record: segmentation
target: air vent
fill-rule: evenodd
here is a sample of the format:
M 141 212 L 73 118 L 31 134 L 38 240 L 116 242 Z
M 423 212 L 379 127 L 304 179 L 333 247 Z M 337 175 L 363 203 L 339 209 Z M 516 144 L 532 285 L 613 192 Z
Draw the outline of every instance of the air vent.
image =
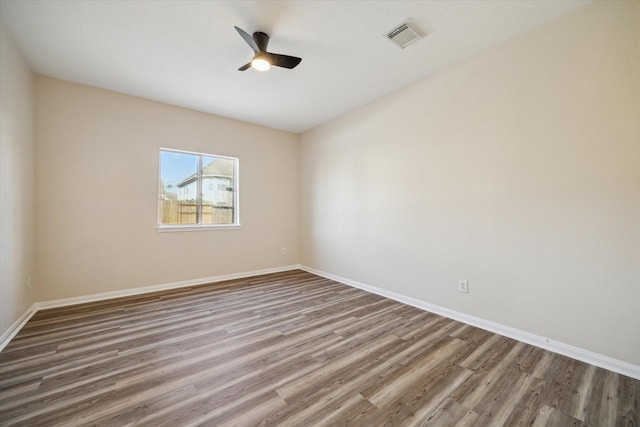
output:
M 405 48 L 405 47 L 423 37 L 420 33 L 411 23 L 407 22 L 394 29 L 387 34 L 387 38 L 393 42 L 401 48 Z

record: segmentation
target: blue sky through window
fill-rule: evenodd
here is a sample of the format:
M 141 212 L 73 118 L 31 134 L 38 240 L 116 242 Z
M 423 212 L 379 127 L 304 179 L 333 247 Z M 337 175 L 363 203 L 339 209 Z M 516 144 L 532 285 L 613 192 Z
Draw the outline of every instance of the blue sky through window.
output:
M 176 186 L 181 181 L 197 172 L 197 155 L 166 151 L 161 151 L 161 178 L 165 189 L 171 192 L 176 192 L 177 190 Z

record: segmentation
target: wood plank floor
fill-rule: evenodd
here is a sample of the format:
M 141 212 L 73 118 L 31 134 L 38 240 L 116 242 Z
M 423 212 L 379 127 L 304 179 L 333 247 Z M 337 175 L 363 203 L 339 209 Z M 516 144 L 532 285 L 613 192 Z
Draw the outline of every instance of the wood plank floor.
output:
M 640 381 L 599 368 L 301 271 L 293 271 L 239 280 L 37 312 L 0 355 L 0 426 L 123 426 L 128 425 L 151 426 L 349 426 L 453 426 L 518 425 L 553 426 L 583 425 L 596 426 L 638 426 Z

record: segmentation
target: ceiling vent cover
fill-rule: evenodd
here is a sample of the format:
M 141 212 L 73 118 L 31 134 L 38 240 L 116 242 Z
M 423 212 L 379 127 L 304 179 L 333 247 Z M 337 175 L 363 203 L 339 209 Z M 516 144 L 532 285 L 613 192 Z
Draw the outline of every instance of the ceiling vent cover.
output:
M 404 48 L 410 44 L 422 38 L 422 36 L 420 33 L 411 23 L 407 22 L 394 29 L 387 34 L 387 38 L 393 42 L 401 48 Z

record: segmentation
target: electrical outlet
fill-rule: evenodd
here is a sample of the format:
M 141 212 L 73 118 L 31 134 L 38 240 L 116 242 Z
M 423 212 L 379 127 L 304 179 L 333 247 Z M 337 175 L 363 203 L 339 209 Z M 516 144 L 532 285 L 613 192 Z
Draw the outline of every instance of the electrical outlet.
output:
M 462 279 L 458 281 L 458 291 L 461 293 L 468 293 L 469 291 L 469 285 L 467 280 L 462 280 Z
M 284 246 L 281 250 L 281 254 L 282 256 L 286 256 L 287 254 L 287 248 L 285 247 Z
M 26 280 L 26 288 L 29 289 L 30 289 L 31 285 L 31 276 L 29 275 L 27 275 Z

